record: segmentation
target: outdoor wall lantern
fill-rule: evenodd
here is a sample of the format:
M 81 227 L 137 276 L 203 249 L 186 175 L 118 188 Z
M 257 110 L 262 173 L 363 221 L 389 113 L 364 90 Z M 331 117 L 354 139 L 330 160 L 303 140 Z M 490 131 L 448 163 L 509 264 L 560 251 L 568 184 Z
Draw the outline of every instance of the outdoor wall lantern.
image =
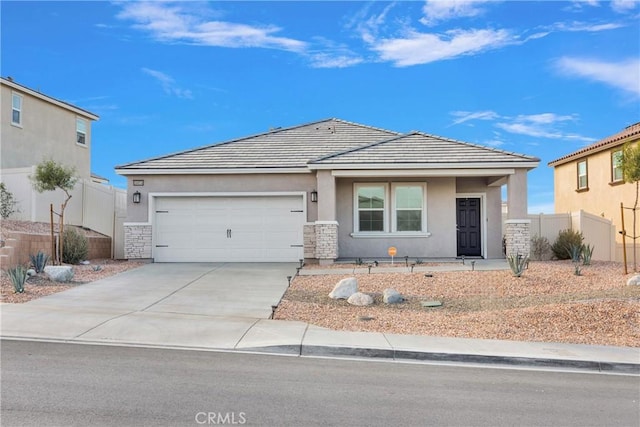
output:
M 315 190 L 313 190 L 310 194 L 310 195 L 311 202 L 317 202 L 318 200 L 318 192 Z
M 139 191 L 135 191 L 137 192 L 133 193 L 133 203 L 135 203 L 137 204 L 141 202 L 141 193 Z

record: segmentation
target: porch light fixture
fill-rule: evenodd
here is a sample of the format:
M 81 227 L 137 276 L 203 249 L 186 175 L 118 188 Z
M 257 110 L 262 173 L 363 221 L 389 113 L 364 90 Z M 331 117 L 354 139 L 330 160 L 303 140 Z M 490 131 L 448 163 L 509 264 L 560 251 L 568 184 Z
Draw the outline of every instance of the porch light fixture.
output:
M 133 203 L 137 204 L 141 202 L 141 193 L 139 191 L 135 191 L 137 192 L 133 193 Z
M 315 190 L 313 190 L 310 194 L 310 195 L 311 202 L 317 202 L 318 200 L 318 192 Z

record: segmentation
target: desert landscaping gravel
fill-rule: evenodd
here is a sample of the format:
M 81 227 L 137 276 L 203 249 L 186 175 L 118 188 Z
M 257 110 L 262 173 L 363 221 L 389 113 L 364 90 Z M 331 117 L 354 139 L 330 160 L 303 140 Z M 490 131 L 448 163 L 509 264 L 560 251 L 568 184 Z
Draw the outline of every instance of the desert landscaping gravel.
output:
M 433 272 L 429 278 L 422 272 L 413 274 L 402 268 L 396 273 L 375 273 L 375 267 L 370 274 L 344 274 L 296 276 L 276 312 L 276 319 L 297 320 L 336 330 L 383 332 L 389 333 L 508 340 L 558 342 L 640 347 L 640 287 L 625 284 L 631 274 L 624 275 L 622 263 L 594 262 L 589 266 L 582 266 L 582 275 L 576 277 L 574 266 L 570 261 L 531 262 L 523 277 L 515 278 L 509 270 L 495 271 Z M 357 277 L 360 291 L 374 295 L 375 305 L 355 308 L 343 300 L 331 300 L 328 295 L 339 280 L 348 277 Z M 407 301 L 396 305 L 382 304 L 382 292 L 387 288 L 394 288 L 406 297 Z M 434 308 L 423 308 L 421 302 L 438 300 L 444 305 Z

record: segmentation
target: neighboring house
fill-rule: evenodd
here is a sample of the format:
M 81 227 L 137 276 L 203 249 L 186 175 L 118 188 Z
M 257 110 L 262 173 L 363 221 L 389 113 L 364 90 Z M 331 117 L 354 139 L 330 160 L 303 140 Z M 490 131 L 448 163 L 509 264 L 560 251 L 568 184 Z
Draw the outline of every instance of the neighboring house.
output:
M 397 247 L 397 257 L 426 258 L 463 256 L 493 258 L 502 258 L 501 186 L 507 184 L 510 219 L 507 223 L 507 245 L 510 252 L 529 253 L 529 223 L 526 219 L 527 172 L 539 165 L 539 159 L 417 132 L 404 134 L 336 119 L 329 119 L 256 135 L 143 161 L 117 166 L 116 172 L 127 177 L 129 195 L 125 233 L 125 253 L 127 258 L 151 258 L 158 262 L 191 261 L 297 261 L 302 259 L 328 264 L 339 258 L 387 259 L 389 246 Z
M 65 211 L 65 223 L 90 228 L 114 239 L 114 255 L 119 253 L 117 245 L 123 247 L 122 240 L 117 240 L 115 224 L 117 215 L 124 216 L 126 192 L 108 185 L 108 179 L 91 173 L 92 122 L 100 119 L 97 115 L 78 107 L 17 83 L 10 78 L 0 78 L 0 140 L 0 179 L 17 200 L 18 211 L 10 219 L 50 222 L 50 205 L 58 213 L 65 196 L 61 190 L 36 193 L 29 178 L 34 174 L 36 165 L 49 158 L 58 163 L 75 168 L 78 180 L 72 192 L 72 199 Z
M 612 220 L 618 232 L 622 230 L 621 211 L 621 202 L 626 207 L 633 207 L 636 196 L 636 184 L 624 183 L 620 161 L 624 145 L 628 143 L 633 144 L 640 142 L 640 121 L 613 135 L 549 163 L 554 169 L 554 183 L 555 213 L 563 213 L 582 210 Z M 633 235 L 632 219 L 632 211 L 625 209 L 625 225 L 628 237 Z M 618 242 L 621 242 L 621 235 L 617 234 Z M 635 235 L 640 235 L 640 231 L 636 231 Z
M 65 165 L 75 167 L 78 177 L 91 180 L 91 122 L 99 119 L 97 115 L 14 82 L 11 78 L 0 78 L 1 92 L 0 96 L 1 104 L 1 161 L 0 170 L 30 167 L 39 163 L 44 159 L 48 158 Z

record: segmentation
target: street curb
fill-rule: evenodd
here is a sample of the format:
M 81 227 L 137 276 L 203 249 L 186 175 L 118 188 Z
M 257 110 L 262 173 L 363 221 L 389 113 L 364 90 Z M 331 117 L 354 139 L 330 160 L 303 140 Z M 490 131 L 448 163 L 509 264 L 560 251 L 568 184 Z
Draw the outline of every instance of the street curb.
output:
M 450 353 L 413 351 L 409 350 L 380 349 L 368 348 L 333 346 L 302 346 L 300 356 L 309 356 L 360 357 L 370 358 L 391 359 L 400 361 L 405 360 L 464 363 L 528 367 L 578 369 L 583 370 L 640 375 L 640 364 L 615 362 L 579 360 L 509 356 Z

